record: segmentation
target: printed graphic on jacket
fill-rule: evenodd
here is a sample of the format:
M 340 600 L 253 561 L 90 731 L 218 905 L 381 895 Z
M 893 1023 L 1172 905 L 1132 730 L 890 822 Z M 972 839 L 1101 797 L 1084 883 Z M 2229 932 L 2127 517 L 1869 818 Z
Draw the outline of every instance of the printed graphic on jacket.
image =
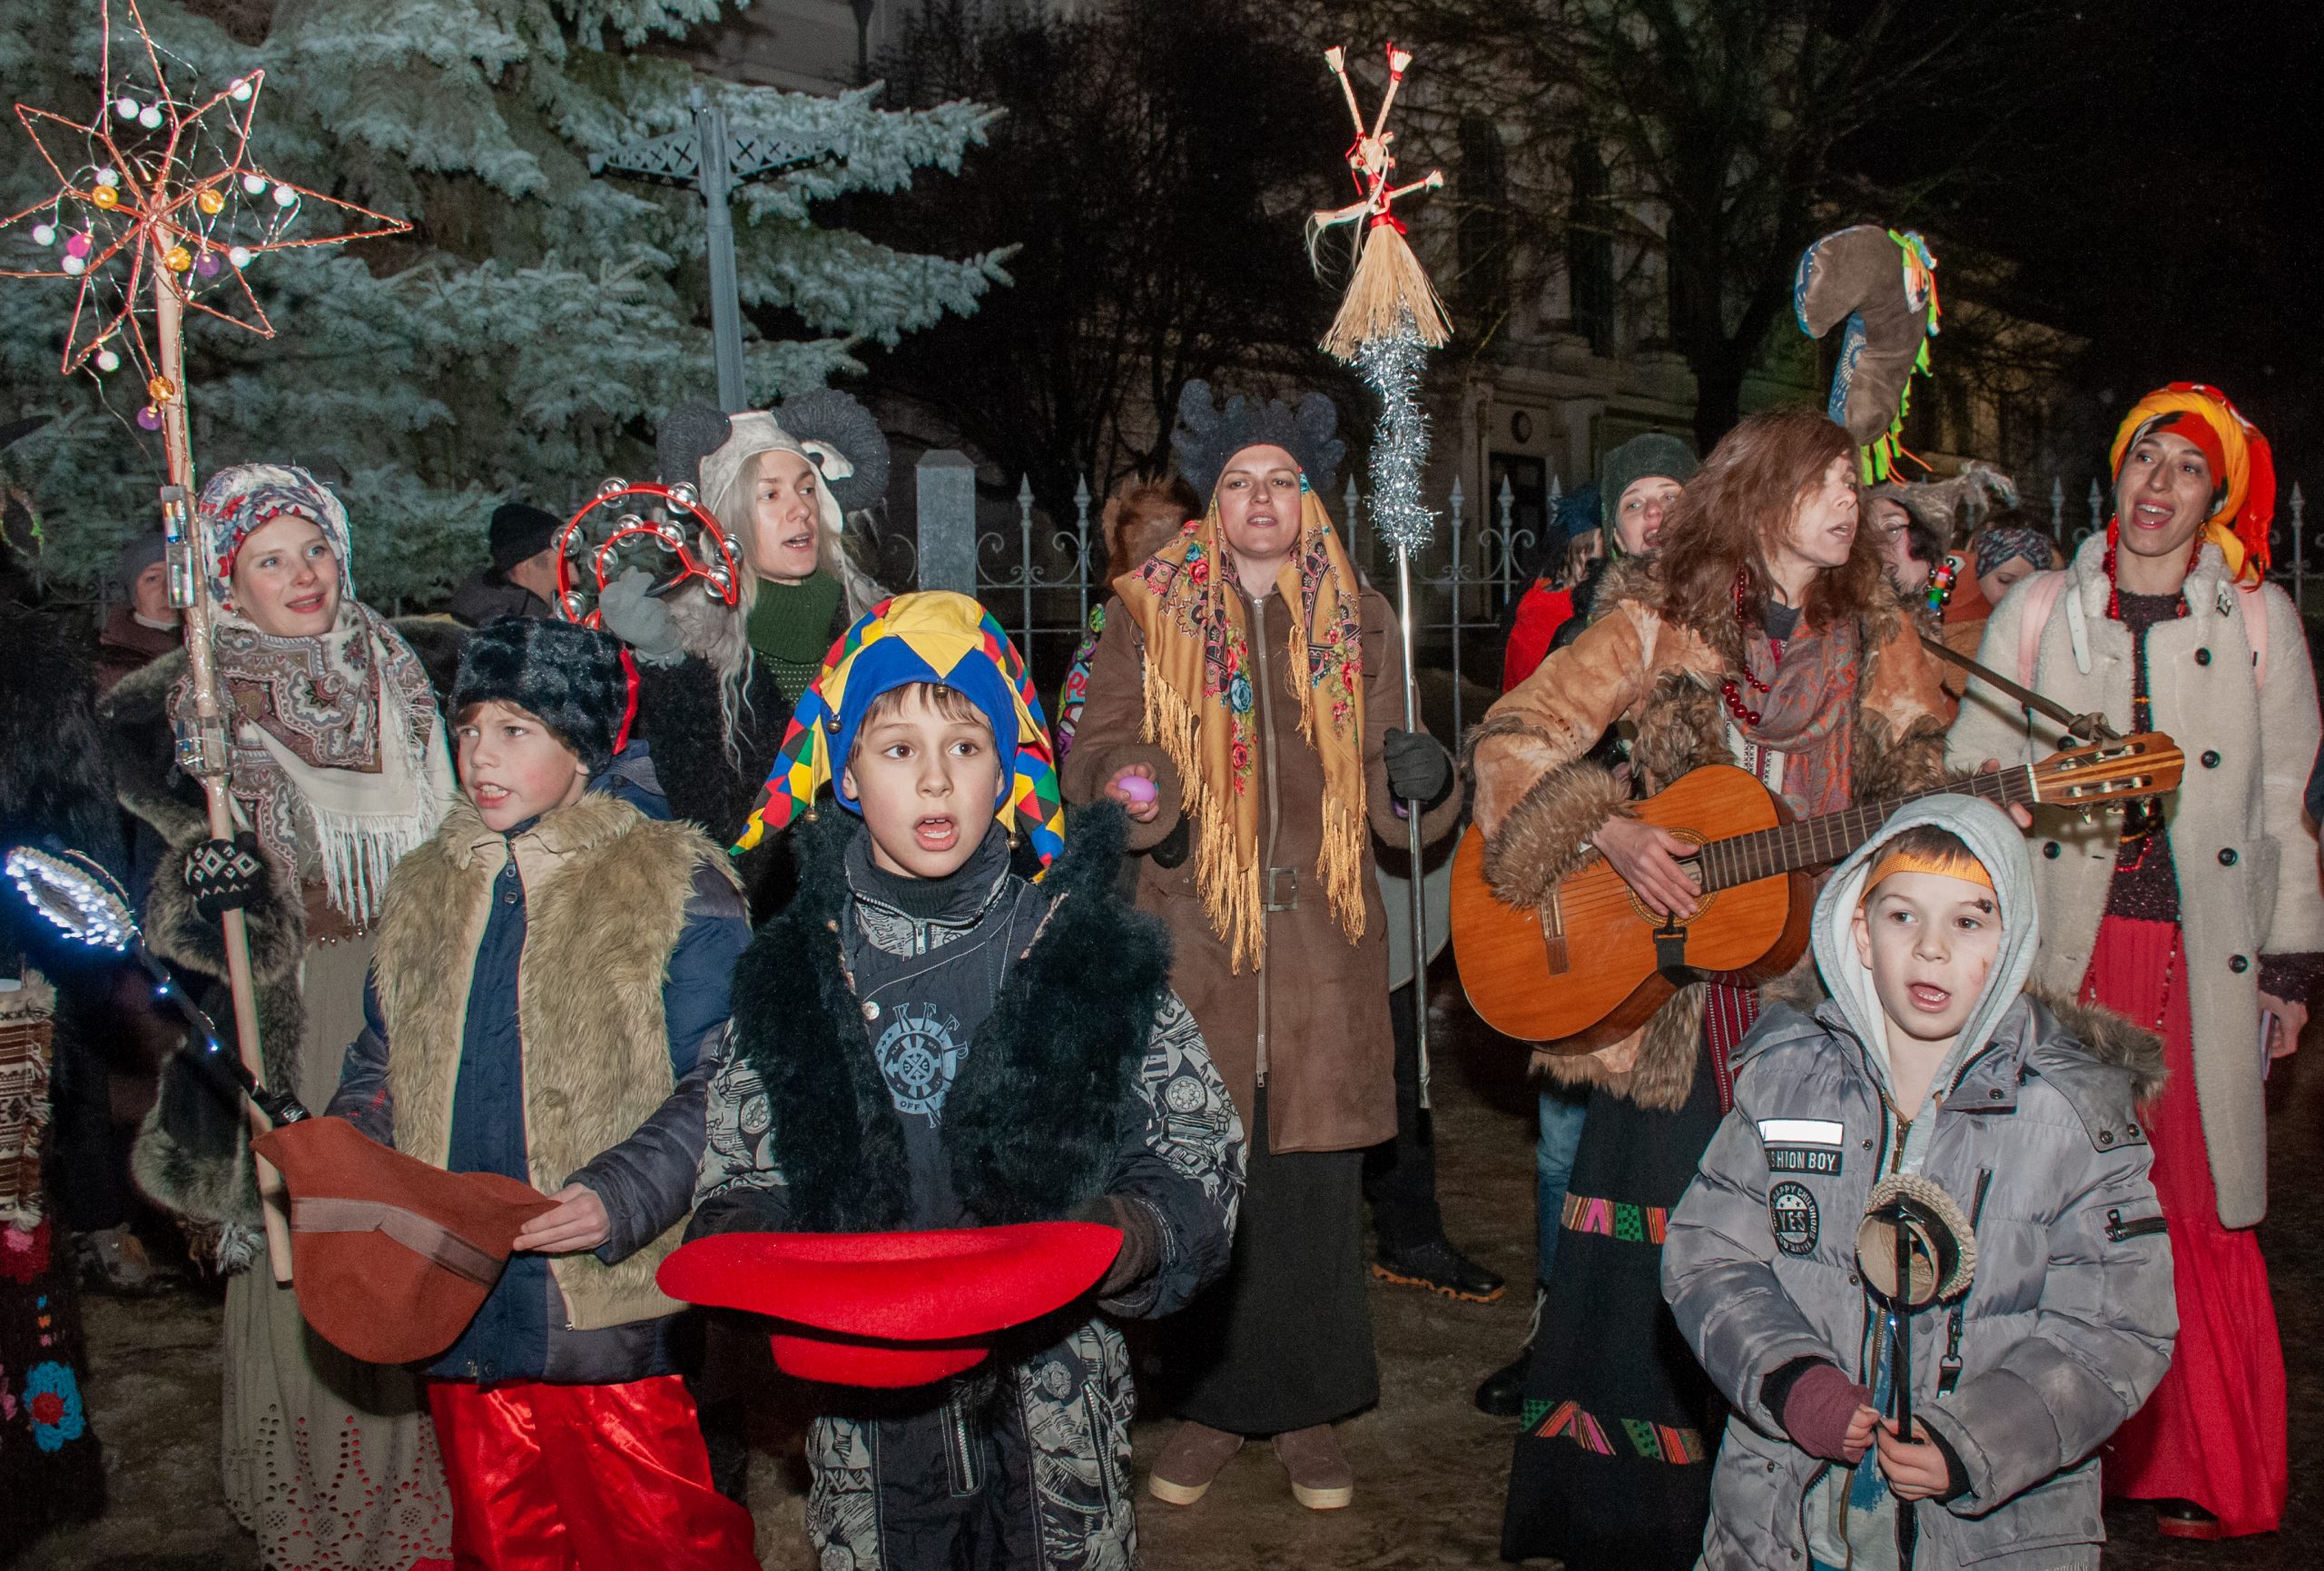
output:
M 906 1116 L 923 1115 L 933 1124 L 940 1120 L 944 1100 L 965 1062 L 968 1047 L 960 1041 L 957 1020 L 936 1005 L 909 1003 L 891 1012 L 886 1023 L 872 1022 L 878 1033 L 873 1044 L 874 1057 L 898 1112 Z

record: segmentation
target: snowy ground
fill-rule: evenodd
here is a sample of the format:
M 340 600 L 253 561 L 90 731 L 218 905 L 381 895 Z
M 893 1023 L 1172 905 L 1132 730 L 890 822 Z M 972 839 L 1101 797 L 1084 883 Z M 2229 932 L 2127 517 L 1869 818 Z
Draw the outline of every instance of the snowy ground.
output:
M 1452 992 L 1439 1002 L 1452 1012 L 1440 1048 L 1436 1093 L 1443 1206 L 1454 1238 L 1512 1280 L 1512 1292 L 1495 1306 L 1458 1305 L 1376 1284 L 1374 1307 L 1384 1381 L 1384 1403 L 1344 1431 L 1359 1485 L 1354 1508 L 1319 1516 L 1296 1507 L 1270 1451 L 1248 1447 L 1201 1505 L 1185 1511 L 1141 1501 L 1143 1559 L 1153 1571 L 1278 1567 L 1389 1568 L 1493 1566 L 1512 1425 L 1480 1416 L 1469 1404 L 1475 1379 L 1509 1356 L 1524 1332 L 1531 1259 L 1531 1104 L 1513 1049 L 1473 1025 Z M 216 1486 L 219 1309 L 203 1296 L 181 1294 L 145 1302 L 91 1299 L 91 1415 L 108 1448 L 113 1510 L 100 1522 L 52 1537 L 25 1559 L 44 1571 L 243 1571 L 256 1554 L 219 1503 Z M 2109 1568 L 2250 1571 L 2324 1565 L 2312 1545 L 2324 1526 L 2324 1470 L 2302 1462 L 2324 1438 L 2324 1190 L 2313 1179 L 2324 1147 L 2324 1033 L 2316 1034 L 2272 1086 L 2275 1208 L 2264 1230 L 2292 1376 L 2293 1498 L 2284 1534 L 2228 1545 L 2180 1545 L 2157 1538 L 2142 1509 L 2110 1512 Z M 797 1447 L 783 1420 L 763 1425 L 751 1483 L 761 1557 L 770 1571 L 808 1571 Z M 1137 1434 L 1140 1473 L 1167 1430 L 1148 1423 Z

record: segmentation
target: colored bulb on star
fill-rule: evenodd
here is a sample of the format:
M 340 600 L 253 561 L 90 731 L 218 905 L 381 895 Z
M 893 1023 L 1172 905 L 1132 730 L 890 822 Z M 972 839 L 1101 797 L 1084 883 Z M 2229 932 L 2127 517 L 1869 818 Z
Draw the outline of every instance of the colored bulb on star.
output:
M 108 372 L 117 370 L 121 363 L 119 354 L 109 349 L 100 350 L 94 358 L 96 365 L 100 371 Z
M 289 184 L 278 184 L 274 188 L 271 197 L 278 206 L 288 207 L 297 201 L 297 193 Z
M 80 275 L 86 267 L 86 261 L 79 254 L 68 254 L 61 260 L 60 265 L 63 272 L 68 275 Z
M 228 90 L 231 97 L 237 102 L 248 102 L 251 97 L 254 91 L 253 85 L 246 79 L 239 78 L 231 83 Z
M 31 232 L 32 238 L 36 244 L 45 247 L 53 243 L 57 236 L 54 226 L 44 223 L 34 226 Z
M 205 250 L 196 261 L 194 270 L 197 274 L 205 279 L 216 276 L 222 270 L 222 264 L 215 252 Z
M 116 114 L 123 120 L 134 120 L 139 113 L 139 106 L 133 97 L 125 95 L 117 101 L 114 106 Z
M 251 259 L 252 254 L 248 248 L 240 245 L 231 248 L 228 253 L 228 260 L 233 267 L 239 270 L 246 267 Z
M 192 254 L 184 245 L 174 245 L 164 253 L 163 261 L 166 267 L 173 272 L 183 273 L 191 270 L 193 264 Z
M 158 104 L 147 105 L 138 116 L 139 124 L 147 129 L 157 129 L 162 122 L 162 113 Z
M 92 249 L 92 242 L 89 235 L 84 232 L 72 235 L 67 240 L 65 249 L 70 258 L 85 259 Z
M 120 200 L 119 193 L 110 185 L 97 185 L 90 194 L 90 202 L 100 210 L 110 211 L 116 207 Z
M 196 195 L 196 206 L 203 214 L 214 216 L 223 210 L 225 200 L 223 195 L 213 187 L 205 187 Z
M 156 405 L 166 403 L 175 396 L 176 390 L 172 381 L 168 378 L 157 375 L 150 379 L 148 386 L 149 395 Z
M 110 166 L 101 166 L 95 171 L 94 179 L 98 185 L 107 187 L 117 187 L 121 178 L 118 171 Z
M 140 410 L 136 418 L 138 425 L 149 431 L 157 431 L 161 425 L 161 417 L 157 409 L 150 405 Z
M 265 190 L 267 183 L 263 176 L 253 173 L 244 174 L 241 179 L 241 185 L 246 193 L 254 196 L 259 194 Z

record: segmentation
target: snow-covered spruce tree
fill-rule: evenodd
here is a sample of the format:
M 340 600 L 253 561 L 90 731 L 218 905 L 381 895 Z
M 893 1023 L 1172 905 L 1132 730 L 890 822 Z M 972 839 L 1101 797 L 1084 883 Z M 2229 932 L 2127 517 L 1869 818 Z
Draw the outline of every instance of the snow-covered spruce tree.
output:
M 824 98 L 723 84 L 647 49 L 719 15 L 730 0 L 143 0 L 153 33 L 211 86 L 264 65 L 252 153 L 270 173 L 414 222 L 409 236 L 259 258 L 248 274 L 278 333 L 271 342 L 196 316 L 188 344 L 195 455 L 203 469 L 258 458 L 315 465 L 341 486 L 355 526 L 357 585 L 373 603 L 424 603 L 481 560 L 483 526 L 497 499 L 523 494 L 557 509 L 575 503 L 607 474 L 647 471 L 653 422 L 673 401 L 713 394 L 703 222 L 697 196 L 590 174 L 591 156 L 689 124 L 694 94 L 715 94 L 736 130 L 839 134 L 846 152 L 835 161 L 743 190 L 735 205 L 738 270 L 746 310 L 799 336 L 746 342 L 749 392 L 759 402 L 858 369 L 852 351 L 970 312 L 1001 272 L 1000 255 L 918 255 L 814 224 L 813 203 L 848 192 L 899 192 L 930 166 L 953 174 L 993 113 L 965 102 L 905 114 L 874 109 L 871 89 Z M 129 532 L 154 528 L 160 441 L 133 424 L 144 395 L 133 376 L 60 378 L 57 369 L 74 292 L 69 282 L 0 280 L 0 420 L 53 411 L 54 421 L 0 456 L 5 477 L 38 501 L 46 574 L 68 588 L 91 585 Z M 0 8 L 0 75 L 13 98 L 79 117 L 95 106 L 99 42 L 98 0 L 14 0 Z M 0 125 L 0 212 L 15 212 L 54 186 L 18 127 Z M 31 242 L 12 229 L 0 266 L 25 264 Z

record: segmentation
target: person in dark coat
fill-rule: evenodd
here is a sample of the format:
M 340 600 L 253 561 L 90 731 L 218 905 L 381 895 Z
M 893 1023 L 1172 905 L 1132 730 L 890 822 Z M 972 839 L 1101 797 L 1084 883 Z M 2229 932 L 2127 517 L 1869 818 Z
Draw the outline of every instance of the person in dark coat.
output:
M 856 647 L 810 691 L 758 822 L 781 830 L 833 773 L 837 810 L 792 830 L 803 869 L 797 899 L 754 940 L 734 973 L 736 1054 L 712 1084 L 709 1142 L 694 1233 L 950 1229 L 1070 1218 L 1119 1228 L 1122 1250 L 1088 1298 L 1002 1339 L 988 1365 L 935 1384 L 882 1392 L 814 1388 L 806 1524 L 822 1566 L 878 1571 L 971 1566 L 1118 1571 L 1137 1563 L 1128 1428 L 1135 1405 L 1128 1351 L 1112 1319 L 1170 1314 L 1226 1270 L 1244 1176 L 1244 1132 L 1192 1014 L 1169 987 L 1167 935 L 1110 892 L 1125 835 L 1119 809 L 1101 806 L 1079 817 L 1065 845 L 1046 729 L 1022 663 L 991 618 L 963 595 L 902 595 L 849 635 Z M 1010 870 L 1012 830 L 1049 869 L 1038 884 Z
M 451 703 L 463 795 L 434 838 L 399 865 L 380 923 L 363 1031 L 350 1049 L 330 1111 L 407 1153 L 458 1171 L 493 1171 L 534 1183 L 559 1203 L 520 1231 L 510 1264 L 458 1340 L 428 1368 L 428 1397 L 452 1497 L 454 1558 L 497 1565 L 523 1545 L 584 1569 L 641 1562 L 723 1571 L 754 1567 L 749 1514 L 715 1490 L 694 1404 L 672 1359 L 667 1331 L 681 1306 L 658 1291 L 654 1272 L 681 1236 L 704 1144 L 705 1089 L 725 1053 L 730 969 L 749 937 L 742 899 L 725 856 L 691 825 L 655 820 L 624 797 L 611 752 L 628 697 L 615 640 L 572 624 L 507 618 L 468 641 Z M 576 1468 L 592 1480 L 586 1493 L 569 1487 Z
M 114 585 L 123 599 L 112 608 L 99 634 L 95 665 L 99 691 L 109 689 L 124 677 L 161 657 L 183 647 L 179 612 L 171 603 L 163 540 L 157 530 L 135 535 L 122 549 L 114 568 Z
M 554 514 L 525 503 L 510 501 L 495 509 L 488 527 L 489 564 L 456 588 L 446 608 L 451 616 L 472 628 L 507 617 L 546 618 L 554 616 L 556 595 L 556 538 L 565 522 Z

